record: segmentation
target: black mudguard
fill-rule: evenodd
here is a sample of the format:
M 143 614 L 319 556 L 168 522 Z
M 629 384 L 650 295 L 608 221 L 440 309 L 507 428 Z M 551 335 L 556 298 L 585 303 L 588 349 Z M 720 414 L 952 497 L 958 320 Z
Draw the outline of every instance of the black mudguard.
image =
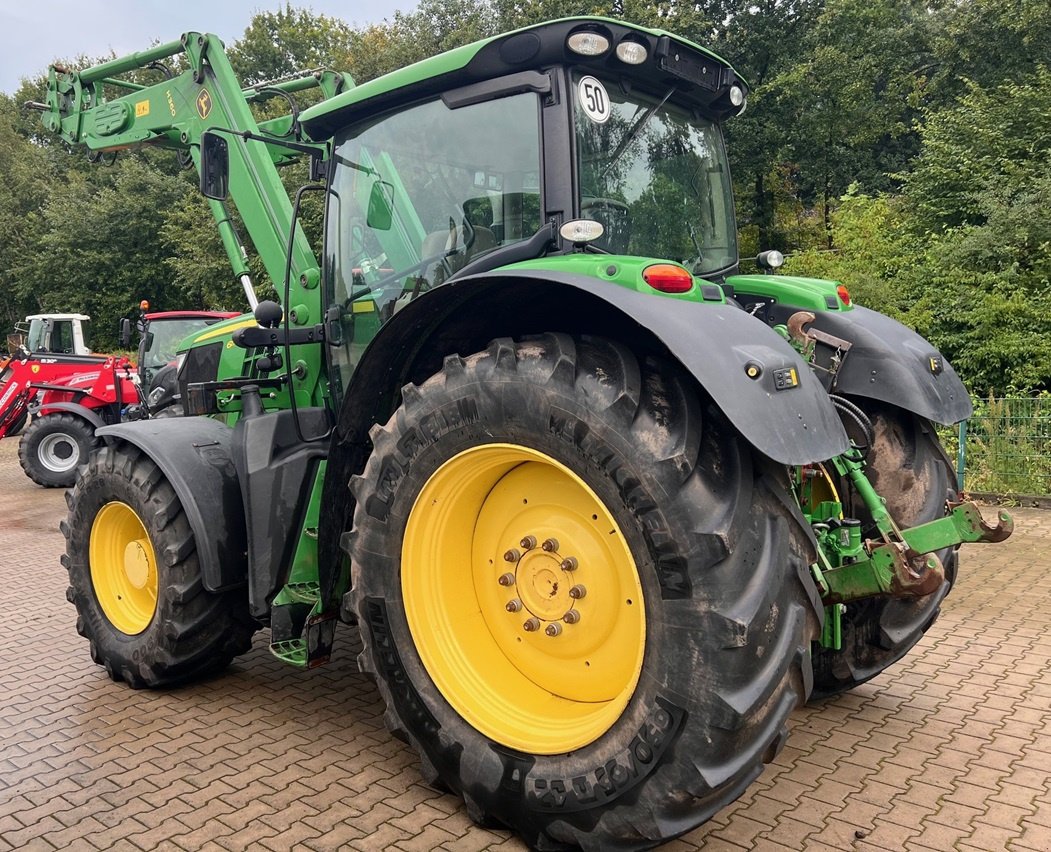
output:
M 824 460 L 848 450 L 848 439 L 824 389 L 794 349 L 768 326 L 729 304 L 692 302 L 645 294 L 586 276 L 539 270 L 506 270 L 456 279 L 415 299 L 385 324 L 367 349 L 351 383 L 347 404 L 361 410 L 361 397 L 354 388 L 370 385 L 374 369 L 389 377 L 393 365 L 432 333 L 442 333 L 443 322 L 455 322 L 455 316 L 472 311 L 476 327 L 494 329 L 490 337 L 501 336 L 501 314 L 538 314 L 536 331 L 564 330 L 600 334 L 604 329 L 588 327 L 586 316 L 580 316 L 581 299 L 568 300 L 568 291 L 588 295 L 592 303 L 604 303 L 638 334 L 651 333 L 703 387 L 750 444 L 777 462 L 792 465 Z M 797 386 L 778 389 L 778 372 L 794 369 Z M 745 372 L 752 364 L 760 368 L 754 380 Z
M 885 315 L 862 307 L 843 312 L 820 312 L 811 326 L 851 342 L 852 346 L 835 378 L 833 392 L 870 398 L 891 404 L 943 425 L 951 425 L 969 417 L 973 410 L 969 394 L 950 363 L 928 342 L 914 331 Z
M 243 585 L 247 579 L 246 530 L 241 491 L 232 458 L 233 429 L 209 418 L 196 417 L 147 420 L 109 426 L 99 429 L 96 434 L 108 442 L 125 441 L 139 448 L 155 462 L 170 482 L 181 502 L 195 538 L 205 589 L 215 592 Z
M 36 410 L 35 415 L 40 416 L 45 416 L 58 411 L 73 413 L 87 421 L 96 430 L 106 427 L 105 421 L 94 410 L 73 402 L 53 402 L 45 405 Z

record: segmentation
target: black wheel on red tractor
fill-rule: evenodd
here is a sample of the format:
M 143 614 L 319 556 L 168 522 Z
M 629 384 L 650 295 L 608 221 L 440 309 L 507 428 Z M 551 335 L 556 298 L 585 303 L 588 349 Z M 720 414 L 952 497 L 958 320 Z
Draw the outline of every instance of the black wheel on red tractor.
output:
M 363 636 L 362 666 L 375 675 L 387 706 L 386 724 L 415 745 L 425 778 L 461 794 L 473 819 L 509 825 L 537 848 L 642 849 L 689 831 L 739 795 L 784 743 L 788 715 L 810 692 L 810 646 L 818 631 L 819 606 L 807 567 L 812 555 L 783 468 L 758 457 L 690 379 L 670 363 L 637 356 L 613 341 L 549 334 L 516 342 L 503 338 L 470 357 L 449 356 L 439 372 L 421 385 L 404 387 L 401 408 L 370 436 L 375 447 L 362 475 L 351 483 L 358 504 L 346 543 L 354 582 L 344 606 L 356 612 Z
M 73 485 L 78 467 L 86 463 L 88 453 L 101 442 L 94 436 L 94 427 L 87 420 L 72 413 L 61 412 L 35 418 L 20 440 L 18 453 L 20 464 L 27 475 L 35 482 L 45 487 L 69 487 Z

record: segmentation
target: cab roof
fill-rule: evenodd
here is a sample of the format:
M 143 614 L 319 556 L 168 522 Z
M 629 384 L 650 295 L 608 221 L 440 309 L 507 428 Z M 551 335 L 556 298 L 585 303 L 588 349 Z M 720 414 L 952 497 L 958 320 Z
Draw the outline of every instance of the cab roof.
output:
M 651 79 L 658 88 L 673 82 L 685 97 L 720 118 L 738 113 L 739 108 L 731 107 L 725 93 L 733 82 L 747 91 L 746 83 L 728 63 L 706 48 L 668 32 L 601 17 L 573 17 L 542 23 L 475 42 L 417 62 L 372 80 L 307 109 L 301 116 L 302 126 L 313 140 L 322 142 L 346 124 L 416 100 L 488 80 L 566 62 L 598 71 Z M 571 52 L 566 45 L 569 35 L 583 31 L 601 32 L 611 40 L 611 48 L 601 56 L 587 57 Z M 624 40 L 642 42 L 648 49 L 647 60 L 641 65 L 628 66 L 615 57 L 615 46 Z M 521 91 L 530 90 L 525 80 Z M 680 64 L 680 54 L 688 55 Z

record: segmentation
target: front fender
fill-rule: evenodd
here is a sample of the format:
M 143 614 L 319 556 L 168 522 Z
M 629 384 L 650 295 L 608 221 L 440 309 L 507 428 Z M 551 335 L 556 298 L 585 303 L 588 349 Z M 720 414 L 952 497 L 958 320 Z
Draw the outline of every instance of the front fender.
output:
M 201 417 L 135 421 L 101 428 L 95 433 L 107 441 L 125 441 L 139 448 L 160 468 L 175 490 L 185 512 L 196 542 L 204 586 L 208 591 L 217 592 L 243 585 L 247 577 L 246 528 L 241 491 L 231 452 L 233 430 L 217 421 Z
M 86 407 L 80 404 L 71 402 L 53 402 L 42 405 L 34 412 L 35 416 L 45 416 L 59 411 L 68 412 L 80 417 L 88 422 L 93 429 L 97 430 L 105 427 L 105 423 L 95 410 Z
M 823 311 L 817 314 L 811 326 L 851 342 L 852 346 L 837 374 L 833 388 L 835 392 L 871 398 L 897 406 L 939 424 L 950 425 L 970 417 L 973 411 L 969 394 L 951 365 L 929 342 L 912 330 L 886 315 L 856 305 L 851 311 Z

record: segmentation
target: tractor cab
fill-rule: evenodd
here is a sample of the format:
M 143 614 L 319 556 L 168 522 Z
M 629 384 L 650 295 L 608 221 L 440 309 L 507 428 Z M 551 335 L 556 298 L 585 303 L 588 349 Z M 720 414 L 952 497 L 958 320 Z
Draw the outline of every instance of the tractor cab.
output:
M 661 33 L 601 19 L 580 19 L 550 23 L 492 39 L 458 67 L 449 54 L 419 63 L 393 80 L 373 80 L 304 113 L 304 126 L 315 139 L 332 133 L 334 146 L 324 279 L 329 307 L 341 311 L 344 350 L 334 358 L 337 372 L 346 377 L 377 328 L 418 295 L 451 280 L 533 261 L 549 270 L 579 266 L 579 254 L 609 256 L 588 271 L 606 282 L 653 294 L 656 290 L 699 302 L 704 279 L 717 283 L 736 271 L 738 262 L 732 190 L 720 122 L 744 110 L 747 86 L 727 63 L 702 48 Z M 646 281 L 639 258 L 673 264 L 672 280 Z M 403 85 L 410 70 L 416 82 Z
M 89 316 L 77 313 L 41 314 L 27 316 L 25 322 L 16 324 L 16 336 L 22 340 L 21 345 L 31 353 L 51 353 L 81 355 L 90 355 L 91 351 L 85 343 L 85 326 L 90 320 Z

